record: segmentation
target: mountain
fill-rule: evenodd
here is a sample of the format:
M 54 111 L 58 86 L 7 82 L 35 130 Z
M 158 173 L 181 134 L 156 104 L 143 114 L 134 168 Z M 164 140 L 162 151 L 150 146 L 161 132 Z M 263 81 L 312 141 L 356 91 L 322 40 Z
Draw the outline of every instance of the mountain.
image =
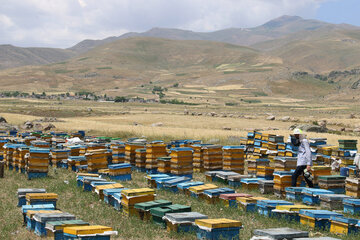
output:
M 307 30 L 314 30 L 331 25 L 331 24 L 315 20 L 308 20 L 295 16 L 282 16 L 255 28 L 233 28 L 210 32 L 195 32 L 186 30 L 163 28 L 154 28 L 148 31 L 141 33 L 132 32 L 116 37 L 107 38 L 103 40 L 86 40 L 68 49 L 81 53 L 85 52 L 96 46 L 120 39 L 132 37 L 149 37 L 170 39 L 177 40 L 204 40 L 209 41 L 224 42 L 232 44 L 247 46 L 253 45 L 257 43 L 275 39 L 292 33 Z
M 0 45 L 0 69 L 3 69 L 16 67 L 30 65 L 41 65 L 53 63 L 60 62 L 75 56 L 75 53 L 69 50 L 50 48 L 23 48 L 17 47 L 10 45 Z

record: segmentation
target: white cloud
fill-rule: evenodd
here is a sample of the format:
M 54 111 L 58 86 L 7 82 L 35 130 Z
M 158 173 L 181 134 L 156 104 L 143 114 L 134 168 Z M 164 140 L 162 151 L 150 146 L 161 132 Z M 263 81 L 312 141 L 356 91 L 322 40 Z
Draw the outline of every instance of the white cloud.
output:
M 69 47 L 84 39 L 98 39 L 110 36 L 117 36 L 129 31 L 144 31 L 154 27 L 163 27 L 180 28 L 198 31 L 212 31 L 225 28 L 236 27 L 251 27 L 262 24 L 269 20 L 282 15 L 298 15 L 308 18 L 315 16 L 316 10 L 324 0 L 179 0 L 67 0 L 2 0 L 0 11 L 0 44 L 13 44 L 23 46 L 34 46 Z

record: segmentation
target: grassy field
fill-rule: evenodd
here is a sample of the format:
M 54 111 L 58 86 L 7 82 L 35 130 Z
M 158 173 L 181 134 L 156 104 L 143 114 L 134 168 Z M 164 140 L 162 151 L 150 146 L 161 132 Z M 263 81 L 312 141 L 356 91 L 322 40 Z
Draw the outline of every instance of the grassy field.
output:
M 90 222 L 92 224 L 98 224 L 110 226 L 119 232 L 118 239 L 196 239 L 195 235 L 191 234 L 183 234 L 169 233 L 165 230 L 150 222 L 144 222 L 134 217 L 127 218 L 99 199 L 95 193 L 85 192 L 76 185 L 75 173 L 62 169 L 55 171 L 51 168 L 48 178 L 40 179 L 26 180 L 25 175 L 6 170 L 5 178 L 0 180 L 3 187 L 0 190 L 0 223 L 2 227 L 0 229 L 0 239 L 41 239 L 33 233 L 28 231 L 22 224 L 22 217 L 20 208 L 16 207 L 17 203 L 17 199 L 16 192 L 18 188 L 46 188 L 48 192 L 54 192 L 59 194 L 58 208 L 62 210 L 76 215 L 78 219 Z M 204 201 L 162 190 L 158 190 L 156 199 L 166 199 L 179 204 L 191 205 L 192 210 L 205 214 L 212 218 L 222 217 L 239 220 L 243 223 L 243 229 L 241 230 L 240 239 L 250 239 L 252 235 L 252 231 L 257 228 L 286 227 L 284 226 L 310 231 L 311 236 L 332 236 L 328 232 L 320 231 L 315 231 L 294 222 L 289 222 L 278 219 L 269 219 L 254 213 L 248 213 L 238 209 L 225 208 L 221 204 L 213 205 L 208 204 Z M 133 173 L 133 180 L 128 182 L 124 182 L 125 187 L 131 188 L 146 187 L 145 173 Z M 249 192 L 238 188 L 236 192 L 246 192 L 260 197 L 259 191 L 253 191 Z M 195 179 L 206 182 L 203 174 L 195 174 Z M 357 236 L 341 237 L 345 240 L 354 240 L 359 238 Z M 272 194 L 265 197 L 274 198 Z M 215 183 L 220 186 L 226 186 L 219 183 Z

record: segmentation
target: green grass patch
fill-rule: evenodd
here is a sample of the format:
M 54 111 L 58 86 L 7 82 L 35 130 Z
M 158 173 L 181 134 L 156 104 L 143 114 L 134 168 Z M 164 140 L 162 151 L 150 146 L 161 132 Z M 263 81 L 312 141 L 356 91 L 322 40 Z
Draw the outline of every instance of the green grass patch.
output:
M 60 74 L 64 74 L 73 72 L 73 70 L 61 69 L 57 69 L 53 71 L 55 72 L 53 73 Z
M 176 76 L 184 76 L 188 74 L 185 73 L 177 73 Z
M 252 95 L 253 93 L 256 97 L 259 96 L 267 96 L 269 95 L 263 92 L 259 91 L 260 92 L 252 92 Z
M 243 99 L 242 101 L 246 103 L 251 103 L 249 104 L 256 103 L 261 103 L 261 101 L 256 99 Z
M 78 61 L 83 61 L 89 59 L 89 57 L 86 57 L 78 59 Z
M 165 104 L 171 104 L 186 105 L 199 105 L 195 103 L 191 103 L 185 102 L 181 100 L 174 99 L 170 100 L 161 99 L 160 102 L 160 103 Z
M 228 106 L 237 106 L 238 104 L 239 103 L 230 102 L 226 102 L 225 105 Z
M 101 70 L 112 69 L 112 67 L 108 67 L 110 66 L 106 67 L 99 67 L 96 69 Z

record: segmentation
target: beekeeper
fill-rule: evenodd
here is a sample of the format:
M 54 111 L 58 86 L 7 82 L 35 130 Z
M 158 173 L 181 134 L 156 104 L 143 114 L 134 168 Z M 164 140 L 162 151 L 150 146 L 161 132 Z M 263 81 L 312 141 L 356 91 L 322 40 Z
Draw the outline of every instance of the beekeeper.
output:
M 291 140 L 292 144 L 296 146 L 298 146 L 297 167 L 295 171 L 292 176 L 292 187 L 296 187 L 297 180 L 300 175 L 303 175 L 305 180 L 307 184 L 310 188 L 313 188 L 313 185 L 311 177 L 311 172 L 310 174 L 312 163 L 312 159 L 309 141 L 306 138 L 305 134 L 303 134 L 302 130 L 296 128 L 293 132 L 294 136 Z

